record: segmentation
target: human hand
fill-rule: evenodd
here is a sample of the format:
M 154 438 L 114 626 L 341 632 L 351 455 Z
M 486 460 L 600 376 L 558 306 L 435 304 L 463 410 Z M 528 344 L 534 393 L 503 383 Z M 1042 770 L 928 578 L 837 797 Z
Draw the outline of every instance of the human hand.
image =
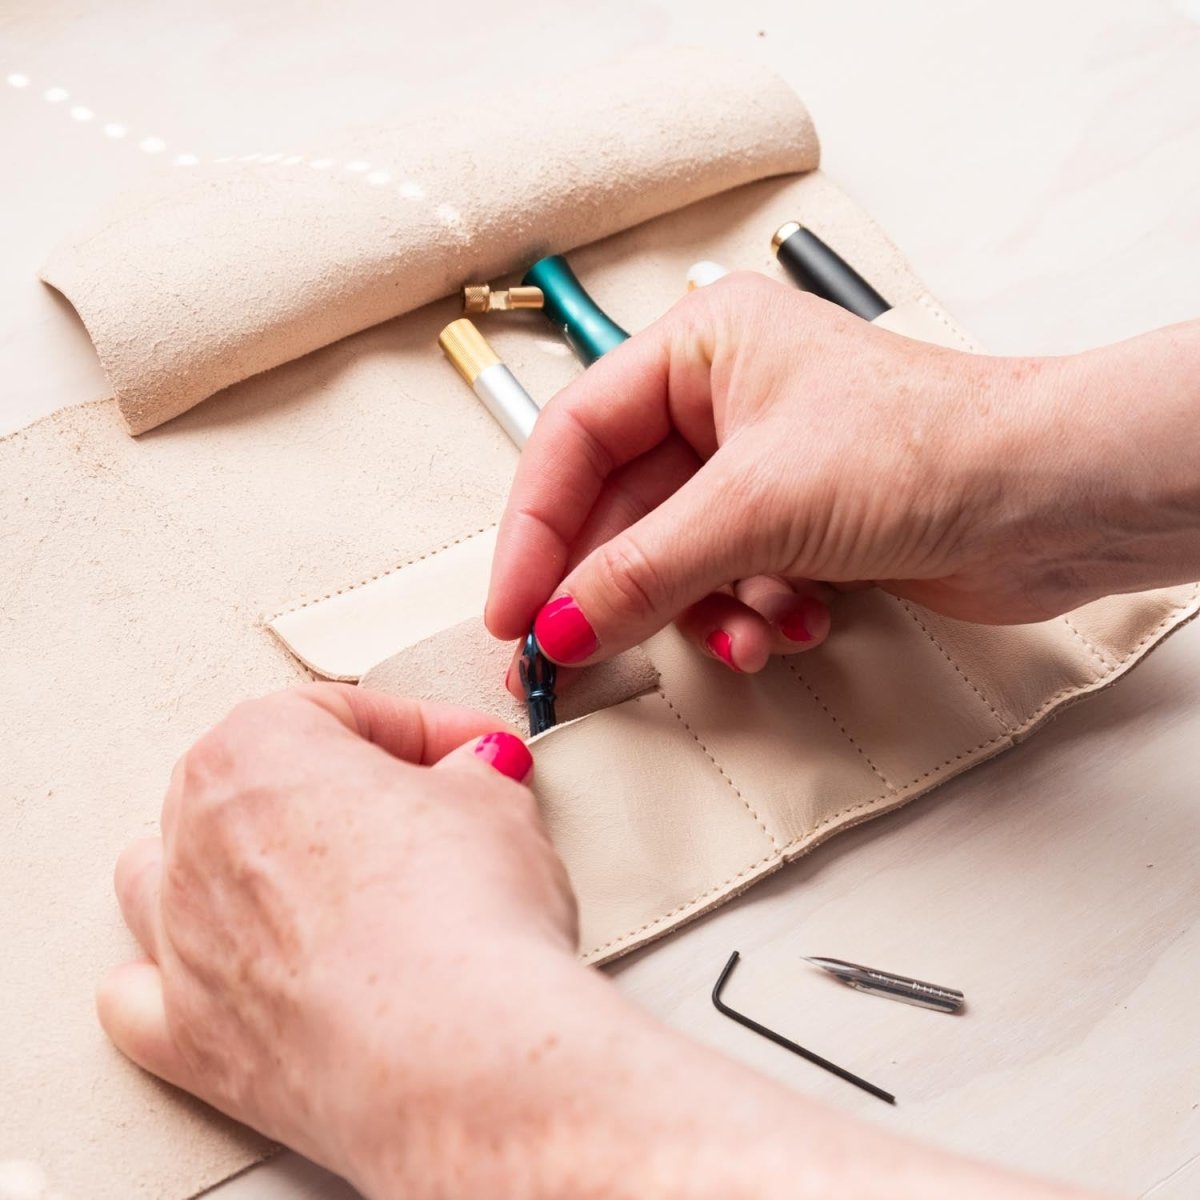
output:
M 575 903 L 527 786 L 532 760 L 522 742 L 479 713 L 400 700 L 342 685 L 314 685 L 241 705 L 188 751 L 174 771 L 163 807 L 162 838 L 134 843 L 118 861 L 116 885 L 124 917 L 149 957 L 114 970 L 98 992 L 99 1017 L 116 1044 L 139 1065 L 382 1195 L 377 1173 L 402 1161 L 405 1196 L 436 1195 L 446 1146 L 469 1136 L 475 1121 L 517 1134 L 543 1100 L 522 1090 L 539 1082 L 529 1059 L 563 1023 L 555 1003 L 570 1009 L 571 984 L 586 973 L 575 960 Z M 480 1169 L 500 1170 L 480 1149 Z
M 771 654 L 810 648 L 827 633 L 829 587 L 872 583 L 956 618 L 1001 623 L 1045 619 L 1109 592 L 1151 585 L 1153 571 L 1137 570 L 1122 529 L 1138 486 L 1114 467 L 1118 401 L 1100 404 L 1102 360 L 1002 359 L 958 352 L 893 335 L 816 298 L 751 274 L 739 274 L 692 293 L 655 324 L 604 357 L 546 407 L 523 454 L 499 534 L 485 619 L 499 639 L 521 638 L 534 620 L 543 651 L 562 664 L 599 661 L 643 640 L 673 620 L 697 643 L 738 671 L 758 671 Z M 1178 527 L 1183 517 L 1168 506 L 1167 521 Z
M 163 838 L 133 843 L 117 864 L 116 883 L 122 911 L 148 958 L 116 968 L 99 988 L 98 1005 L 105 1030 L 135 1063 L 347 1177 L 366 1197 L 436 1200 L 483 1196 L 546 1200 L 567 1196 L 815 1200 L 835 1192 L 875 1200 L 971 1195 L 983 1200 L 1082 1200 L 1075 1194 L 927 1150 L 836 1114 L 764 1079 L 655 1023 L 574 957 L 575 911 L 569 888 L 524 785 L 531 760 L 519 741 L 480 715 L 326 683 L 243 704 L 184 756 L 173 775 L 163 809 Z

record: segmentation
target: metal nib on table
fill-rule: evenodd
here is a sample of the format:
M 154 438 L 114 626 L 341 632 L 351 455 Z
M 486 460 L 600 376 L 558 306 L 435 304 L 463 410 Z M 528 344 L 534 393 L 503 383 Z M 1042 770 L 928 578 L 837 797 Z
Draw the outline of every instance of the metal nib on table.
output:
M 947 1013 L 960 1013 L 965 1007 L 965 995 L 960 991 L 848 962 L 824 957 L 806 957 L 805 960 L 823 969 L 853 988 L 910 1004 Z

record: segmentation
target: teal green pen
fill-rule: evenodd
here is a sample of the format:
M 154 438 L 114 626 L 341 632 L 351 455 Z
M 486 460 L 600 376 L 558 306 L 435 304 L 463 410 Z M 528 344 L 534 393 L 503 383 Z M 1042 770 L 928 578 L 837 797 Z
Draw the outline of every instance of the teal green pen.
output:
M 555 255 L 540 259 L 530 267 L 522 282 L 523 286 L 540 288 L 544 297 L 543 312 L 561 331 L 584 365 L 589 365 L 629 337 L 628 333 L 608 317 L 585 290 L 564 257 Z

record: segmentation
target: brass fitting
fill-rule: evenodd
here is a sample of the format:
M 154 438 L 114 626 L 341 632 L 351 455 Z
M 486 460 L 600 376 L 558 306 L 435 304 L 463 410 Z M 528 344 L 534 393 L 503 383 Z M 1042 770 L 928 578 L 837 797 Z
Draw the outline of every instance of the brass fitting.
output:
M 504 290 L 493 290 L 487 283 L 465 286 L 463 290 L 463 312 L 470 314 L 481 314 L 499 311 L 509 311 L 519 309 L 541 309 L 544 304 L 544 295 L 540 288 L 529 286 L 519 286 Z

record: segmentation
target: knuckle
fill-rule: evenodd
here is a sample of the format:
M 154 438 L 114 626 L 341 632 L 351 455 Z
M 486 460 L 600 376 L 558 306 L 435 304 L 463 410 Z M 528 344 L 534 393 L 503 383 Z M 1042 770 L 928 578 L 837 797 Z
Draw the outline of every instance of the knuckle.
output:
M 253 751 L 279 723 L 280 703 L 286 697 L 279 695 L 241 702 L 222 720 L 199 737 L 184 754 L 177 765 L 172 784 L 184 806 L 190 812 L 218 810 L 227 801 L 246 789 L 243 777 L 259 758 Z
M 557 420 L 565 427 L 557 441 L 561 442 L 564 436 L 581 449 L 587 459 L 589 472 L 597 479 L 607 478 L 615 468 L 615 463 L 611 454 L 597 437 L 589 424 L 589 418 L 594 402 L 576 393 L 568 397 L 564 397 L 556 413 Z
M 742 316 L 747 313 L 754 313 L 771 304 L 778 302 L 781 284 L 756 271 L 746 270 L 736 270 L 719 280 L 711 289 L 713 303 L 721 306 L 723 310 Z
M 594 565 L 598 583 L 603 591 L 621 612 L 635 619 L 647 618 L 657 613 L 668 603 L 669 595 L 661 573 L 634 535 L 627 533 L 608 542 L 598 551 Z

